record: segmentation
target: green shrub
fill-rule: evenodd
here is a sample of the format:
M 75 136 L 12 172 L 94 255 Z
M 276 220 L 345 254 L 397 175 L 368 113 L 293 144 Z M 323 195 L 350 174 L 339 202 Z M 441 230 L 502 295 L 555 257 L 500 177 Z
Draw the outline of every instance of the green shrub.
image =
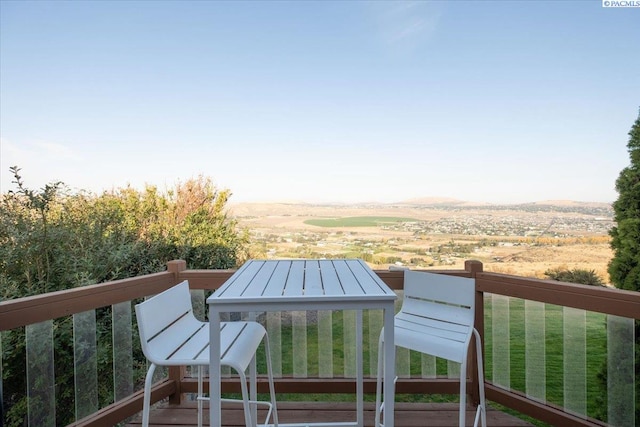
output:
M 225 207 L 230 195 L 228 190 L 217 190 L 210 180 L 201 177 L 189 180 L 162 194 L 154 187 L 148 186 L 142 191 L 126 188 L 97 195 L 82 192 L 70 193 L 61 182 L 52 183 L 37 192 L 26 187 L 17 167 L 12 167 L 16 189 L 0 196 L 0 300 L 12 299 L 163 271 L 171 259 L 185 259 L 189 268 L 234 268 L 246 259 L 247 235 L 238 230 L 237 223 L 226 215 Z M 25 331 L 20 328 L 2 333 L 3 401 L 7 426 L 26 425 Z M 74 421 L 73 335 L 71 317 L 54 320 L 54 352 L 56 383 L 56 425 L 66 425 Z M 96 309 L 96 332 L 101 343 L 98 356 L 98 370 L 100 381 L 99 402 L 102 407 L 113 401 L 111 343 L 111 310 L 107 308 Z M 143 369 L 142 356 L 138 341 L 134 340 L 134 364 Z

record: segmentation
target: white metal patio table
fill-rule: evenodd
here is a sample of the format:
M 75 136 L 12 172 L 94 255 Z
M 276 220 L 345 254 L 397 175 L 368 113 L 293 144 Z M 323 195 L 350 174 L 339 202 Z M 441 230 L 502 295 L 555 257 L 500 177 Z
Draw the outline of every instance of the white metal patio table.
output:
M 395 378 L 395 350 L 393 332 L 395 293 L 360 259 L 344 260 L 250 260 L 239 269 L 215 292 L 208 298 L 210 329 L 210 426 L 221 427 L 220 338 L 221 313 L 245 312 L 327 310 L 356 310 L 356 392 L 357 396 L 356 411 L 356 421 L 336 423 L 312 422 L 303 425 L 350 425 L 363 427 L 363 398 L 362 309 L 382 309 L 384 332 L 384 378 Z M 384 381 L 385 410 L 383 419 L 385 427 L 394 427 L 394 382 Z

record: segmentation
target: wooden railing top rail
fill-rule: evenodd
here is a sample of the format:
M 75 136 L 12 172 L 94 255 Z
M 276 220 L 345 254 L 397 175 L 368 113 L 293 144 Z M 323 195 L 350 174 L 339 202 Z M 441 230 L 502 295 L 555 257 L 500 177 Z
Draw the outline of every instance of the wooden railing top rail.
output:
M 138 277 L 125 279 L 99 284 L 84 286 L 72 289 L 47 293 L 38 295 L 0 302 L 0 331 L 12 329 L 44 321 L 49 320 L 140 298 L 160 292 L 175 284 L 175 275 L 171 272 L 163 272 Z
M 8 330 L 39 322 L 136 299 L 157 293 L 183 280 L 188 279 L 192 288 L 199 289 L 215 290 L 233 274 L 234 270 L 185 270 L 184 261 L 171 261 L 169 265 L 169 271 L 109 282 L 0 302 L 0 330 Z M 479 271 L 457 270 L 428 270 L 432 272 L 468 276 L 475 275 L 478 291 L 498 294 L 638 319 L 640 318 L 640 292 L 635 292 L 601 287 L 580 285 Z M 381 279 L 393 289 L 403 289 L 403 271 L 375 270 Z
M 476 287 L 478 291 L 503 295 L 591 311 L 631 318 L 640 319 L 640 292 L 620 290 L 613 288 L 566 283 L 552 280 L 546 280 L 527 278 L 502 274 L 482 272 L 476 274 Z
M 221 286 L 236 270 L 184 270 L 177 273 L 178 281 L 189 280 L 190 287 L 194 289 L 199 289 L 214 290 Z M 391 289 L 399 290 L 403 289 L 404 273 L 402 270 L 373 270 Z M 463 270 L 429 270 L 429 272 L 461 276 L 467 277 L 471 277 L 470 272 Z

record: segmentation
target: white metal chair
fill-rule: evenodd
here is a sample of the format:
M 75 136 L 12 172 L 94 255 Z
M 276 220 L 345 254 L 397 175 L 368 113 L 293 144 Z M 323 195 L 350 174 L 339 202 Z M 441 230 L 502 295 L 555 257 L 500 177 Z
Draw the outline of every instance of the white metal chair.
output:
M 202 401 L 209 399 L 203 396 L 203 368 L 209 366 L 209 323 L 200 321 L 194 316 L 188 282 L 183 282 L 135 306 L 140 338 L 143 352 L 150 364 L 145 380 L 143 414 L 143 426 L 148 426 L 151 388 L 153 376 L 156 366 L 198 366 L 198 427 L 202 426 Z M 267 333 L 263 326 L 256 322 L 237 321 L 237 322 L 221 322 L 221 366 L 228 366 L 237 372 L 240 380 L 244 409 L 246 427 L 257 425 L 251 411 L 258 404 L 268 405 L 267 420 L 273 415 L 273 424 L 277 426 L 277 413 L 268 339 Z M 251 384 L 255 386 L 255 357 L 256 351 L 263 340 L 265 344 L 268 378 L 271 402 L 260 402 L 249 399 L 245 370 L 253 364 Z
M 480 335 L 474 327 L 475 301 L 475 283 L 474 279 L 438 274 L 405 270 L 404 275 L 404 295 L 401 309 L 394 319 L 394 337 L 396 347 L 402 347 L 441 358 L 461 364 L 460 369 L 460 397 L 459 426 L 463 427 L 465 423 L 467 359 L 472 336 L 475 336 L 479 385 L 480 402 L 476 411 L 474 426 L 481 422 L 481 426 L 486 426 L 486 407 L 484 390 L 483 369 Z M 379 339 L 378 373 L 376 403 L 376 426 L 382 426 L 380 416 L 384 408 L 381 393 L 383 351 L 382 353 L 383 333 Z

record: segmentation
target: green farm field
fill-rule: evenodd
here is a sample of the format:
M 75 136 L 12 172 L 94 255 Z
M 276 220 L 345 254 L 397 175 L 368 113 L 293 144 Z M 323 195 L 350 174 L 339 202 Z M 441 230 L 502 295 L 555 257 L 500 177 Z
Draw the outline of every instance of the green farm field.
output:
M 415 222 L 419 220 L 412 218 L 398 217 L 376 216 L 360 216 L 358 217 L 347 217 L 312 219 L 305 220 L 304 223 L 310 225 L 322 227 L 372 227 L 396 224 L 408 222 Z

